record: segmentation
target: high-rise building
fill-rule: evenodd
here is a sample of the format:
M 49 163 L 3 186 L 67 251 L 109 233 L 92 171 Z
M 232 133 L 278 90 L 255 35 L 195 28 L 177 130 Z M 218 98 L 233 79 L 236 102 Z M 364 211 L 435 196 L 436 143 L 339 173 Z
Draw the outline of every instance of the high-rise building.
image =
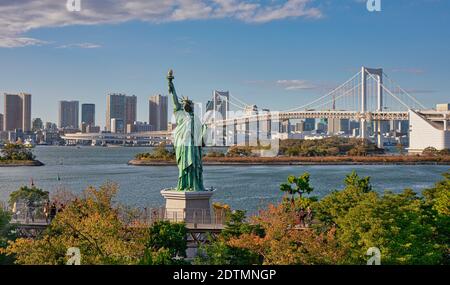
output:
M 0 131 L 3 131 L 3 114 L 0 114 Z
M 125 124 L 132 124 L 136 121 L 137 117 L 137 97 L 134 95 L 130 96 L 126 96 L 125 103 L 125 119 L 124 117 Z
M 95 126 L 95 104 L 82 104 L 82 109 L 81 114 L 82 112 L 81 122 L 86 124 L 87 125 Z
M 31 131 L 31 94 L 22 93 L 18 95 L 21 97 L 22 101 L 22 124 L 23 124 L 22 128 L 23 132 L 27 132 Z
M 79 102 L 77 101 L 60 101 L 59 104 L 59 128 L 67 128 L 78 129 L 79 125 Z
M 133 95 L 134 96 L 127 96 L 124 94 L 110 93 L 107 97 L 106 124 L 106 131 L 112 131 L 111 126 L 111 119 L 117 119 L 122 120 L 125 124 L 132 123 L 136 121 L 137 113 L 137 97 Z
M 330 118 L 329 117 L 327 126 L 328 130 L 328 134 L 333 135 L 339 134 L 340 133 L 344 133 L 346 134 L 350 132 L 350 123 L 348 119 L 342 119 Z
M 168 97 L 161 95 L 154 95 L 149 98 L 149 124 L 152 125 L 154 131 L 167 130 L 168 124 Z
M 315 119 L 313 118 L 306 118 L 304 121 L 304 131 L 313 131 L 315 128 Z
M 4 93 L 4 131 L 12 131 L 16 129 L 20 129 L 28 133 L 31 129 L 31 94 L 22 93 L 18 94 L 10 94 Z

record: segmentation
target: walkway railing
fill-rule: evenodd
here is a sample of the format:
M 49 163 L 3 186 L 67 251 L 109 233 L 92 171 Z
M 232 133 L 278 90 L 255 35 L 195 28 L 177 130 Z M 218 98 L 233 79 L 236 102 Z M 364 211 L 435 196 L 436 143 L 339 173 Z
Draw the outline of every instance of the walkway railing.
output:
M 122 212 L 121 219 L 129 222 L 138 221 L 140 224 L 149 225 L 159 221 L 184 222 L 187 224 L 202 225 L 206 225 L 219 228 L 223 227 L 226 221 L 226 212 L 224 209 L 212 208 L 211 210 L 205 209 L 193 209 L 183 210 L 161 207 L 157 208 L 139 208 L 131 217 Z M 16 204 L 16 208 L 14 210 L 10 208 L 6 202 L 0 201 L 0 208 L 12 212 L 12 216 L 11 223 L 27 225 L 42 225 L 49 224 L 51 221 L 49 214 L 44 210 L 44 206 L 40 205 L 36 206 L 28 206 L 24 204 Z
M 184 222 L 187 224 L 219 225 L 225 225 L 226 212 L 221 209 L 214 209 L 211 211 L 207 209 L 186 209 L 182 210 L 178 209 L 173 209 L 161 207 L 162 208 L 144 208 L 141 213 L 140 220 L 142 223 L 149 224 L 159 221 Z

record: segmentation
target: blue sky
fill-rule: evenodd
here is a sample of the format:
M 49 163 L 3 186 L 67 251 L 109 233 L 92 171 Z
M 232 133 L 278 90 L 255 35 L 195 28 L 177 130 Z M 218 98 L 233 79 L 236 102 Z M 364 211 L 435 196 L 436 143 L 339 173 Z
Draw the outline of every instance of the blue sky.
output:
M 65 3 L 56 6 L 54 1 L 20 1 L 4 0 L 0 5 L 0 92 L 28 92 L 33 94 L 33 117 L 40 117 L 45 121 L 57 122 L 57 101 L 65 99 L 97 104 L 97 122 L 104 126 L 106 93 L 119 92 L 138 96 L 138 120 L 148 121 L 148 96 L 158 93 L 166 94 L 167 90 L 165 76 L 169 67 L 175 70 L 175 84 L 179 93 L 202 102 L 208 100 L 213 89 L 228 90 L 243 101 L 276 110 L 288 109 L 311 101 L 359 71 L 360 66 L 383 67 L 388 75 L 427 106 L 450 101 L 450 2 L 443 0 L 382 0 L 382 12 L 367 12 L 365 1 L 359 0 L 289 0 L 248 1 L 244 0 L 166 0 L 142 1 L 82 0 L 82 11 L 69 13 L 65 9 Z M 3 97 L 0 106 L 3 111 Z

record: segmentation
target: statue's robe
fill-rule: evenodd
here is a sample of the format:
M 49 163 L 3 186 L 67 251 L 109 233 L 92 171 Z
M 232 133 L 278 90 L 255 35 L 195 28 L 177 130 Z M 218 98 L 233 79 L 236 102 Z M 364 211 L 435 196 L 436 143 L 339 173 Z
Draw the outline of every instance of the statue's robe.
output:
M 198 117 L 181 109 L 174 112 L 177 125 L 173 134 L 177 163 L 179 170 L 179 175 L 178 179 L 177 190 L 182 191 L 204 191 L 202 171 L 202 146 L 204 129 Z

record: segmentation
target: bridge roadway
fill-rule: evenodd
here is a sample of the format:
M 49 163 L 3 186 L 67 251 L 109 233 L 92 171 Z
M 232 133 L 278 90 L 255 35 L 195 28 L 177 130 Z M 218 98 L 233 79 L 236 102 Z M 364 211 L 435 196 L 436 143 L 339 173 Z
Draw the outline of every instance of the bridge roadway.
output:
M 409 118 L 408 112 L 390 112 L 386 111 L 378 112 L 369 112 L 363 113 L 355 111 L 332 111 L 334 110 L 324 111 L 307 110 L 305 111 L 277 112 L 273 112 L 255 115 L 244 116 L 242 117 L 225 120 L 216 121 L 215 125 L 221 125 L 242 124 L 250 122 L 272 120 L 279 120 L 281 121 L 295 119 L 305 119 L 310 118 L 319 119 L 323 118 L 346 119 L 359 120 L 364 119 L 369 121 L 408 120 Z M 208 125 L 214 124 L 212 121 Z

